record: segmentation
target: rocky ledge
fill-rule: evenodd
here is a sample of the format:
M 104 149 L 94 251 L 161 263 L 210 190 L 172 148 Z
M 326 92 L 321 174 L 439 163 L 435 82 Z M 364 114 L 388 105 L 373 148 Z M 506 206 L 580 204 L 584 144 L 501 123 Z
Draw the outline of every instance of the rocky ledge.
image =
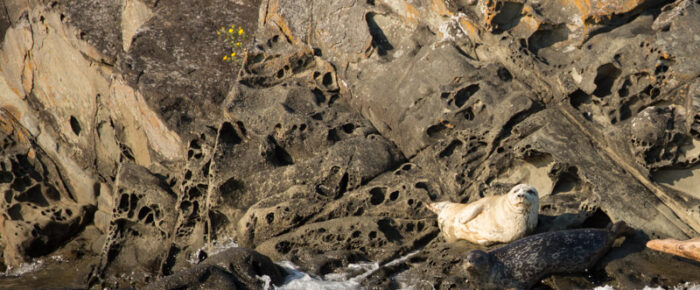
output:
M 6 270 L 0 284 L 41 287 L 133 287 L 172 288 L 207 287 L 256 288 L 283 283 L 287 272 L 271 262 L 288 260 L 314 276 L 352 272 L 355 263 L 376 262 L 380 267 L 358 280 L 365 288 L 480 288 L 469 284 L 461 265 L 467 250 L 481 248 L 465 242 L 446 243 L 425 203 L 436 201 L 466 202 L 505 192 L 516 183 L 530 183 L 540 192 L 539 232 L 586 227 L 600 228 L 622 220 L 637 231 L 587 273 L 549 276 L 535 287 L 562 289 L 609 285 L 622 288 L 683 285 L 700 282 L 700 264 L 644 248 L 650 238 L 689 239 L 700 234 L 700 3 L 691 0 L 557 1 L 513 0 L 337 0 L 198 0 L 10 0 L 0 2 L 0 267 Z M 253 37 L 244 44 L 248 51 L 238 63 L 221 61 L 231 50 L 215 31 L 234 23 Z M 240 248 L 214 255 L 217 244 L 234 240 Z M 12 275 L 25 265 L 44 265 L 30 275 Z

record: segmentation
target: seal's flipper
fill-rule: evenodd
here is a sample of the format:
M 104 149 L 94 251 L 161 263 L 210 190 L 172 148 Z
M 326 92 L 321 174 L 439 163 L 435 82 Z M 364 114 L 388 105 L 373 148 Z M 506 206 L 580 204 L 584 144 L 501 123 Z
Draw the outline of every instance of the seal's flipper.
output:
M 628 226 L 624 221 L 620 221 L 609 225 L 608 228 L 613 234 L 616 237 L 626 236 L 630 236 L 633 232 L 633 229 Z
M 457 221 L 462 224 L 466 224 L 477 216 L 482 212 L 484 208 L 483 204 L 475 204 L 475 205 L 461 212 L 457 217 Z

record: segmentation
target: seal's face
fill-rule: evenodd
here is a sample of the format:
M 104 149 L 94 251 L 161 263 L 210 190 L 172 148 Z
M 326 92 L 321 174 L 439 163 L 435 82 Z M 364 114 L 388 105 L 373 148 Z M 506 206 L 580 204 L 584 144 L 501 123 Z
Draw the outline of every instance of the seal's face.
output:
M 464 270 L 466 270 L 469 276 L 473 280 L 483 282 L 490 277 L 491 267 L 491 261 L 490 256 L 486 252 L 479 250 L 473 250 L 468 253 L 464 259 L 463 266 Z
M 513 207 L 525 210 L 538 203 L 538 194 L 537 190 L 533 187 L 529 185 L 525 184 L 519 184 L 514 187 L 508 192 L 507 196 L 509 202 Z

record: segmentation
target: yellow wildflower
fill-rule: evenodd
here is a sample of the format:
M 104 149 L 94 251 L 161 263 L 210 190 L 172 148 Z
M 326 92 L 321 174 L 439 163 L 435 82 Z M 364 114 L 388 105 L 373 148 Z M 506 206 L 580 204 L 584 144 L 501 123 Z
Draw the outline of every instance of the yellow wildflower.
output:
M 241 28 L 239 28 L 238 33 L 240 35 L 242 35 L 244 32 L 245 31 Z
M 224 56 L 223 59 L 224 61 L 228 59 L 228 56 Z
M 236 46 L 241 46 L 241 43 L 240 42 L 236 42 Z
M 228 30 L 229 33 L 233 33 L 233 29 L 232 28 Z
M 233 57 L 237 56 L 236 55 L 236 52 L 232 52 L 231 55 Z

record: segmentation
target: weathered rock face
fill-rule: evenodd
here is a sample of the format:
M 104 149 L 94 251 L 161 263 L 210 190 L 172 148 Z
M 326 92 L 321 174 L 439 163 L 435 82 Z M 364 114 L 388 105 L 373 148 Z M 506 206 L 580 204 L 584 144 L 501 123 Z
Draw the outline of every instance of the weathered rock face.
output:
M 148 285 L 145 289 L 260 289 L 272 285 L 280 285 L 287 274 L 285 270 L 272 262 L 269 258 L 249 249 L 236 248 L 224 251 L 206 259 L 197 265 Z M 265 282 L 265 276 L 270 279 Z
M 540 232 L 579 227 L 601 227 L 611 221 L 623 221 L 639 231 L 593 270 L 595 278 L 553 276 L 543 282 L 553 288 L 590 287 L 606 283 L 626 288 L 700 281 L 698 265 L 642 250 L 646 238 L 686 238 L 700 235 L 700 50 L 700 5 L 695 1 L 577 1 L 307 0 L 175 1 L 133 0 L 85 1 L 12 0 L 0 2 L 0 194 L 0 242 L 3 269 L 56 253 L 92 265 L 80 281 L 66 286 L 140 287 L 170 274 L 151 288 L 205 287 L 262 288 L 255 276 L 267 275 L 278 285 L 285 274 L 266 259 L 289 260 L 315 275 L 352 271 L 351 263 L 377 261 L 381 267 L 361 282 L 368 287 L 394 288 L 409 285 L 428 288 L 468 287 L 461 267 L 462 253 L 478 247 L 463 242 L 445 243 L 425 202 L 444 200 L 463 202 L 505 192 L 516 183 L 530 183 L 540 192 Z M 252 38 L 242 62 L 221 62 L 230 51 L 216 29 L 240 24 Z M 218 241 L 232 239 L 245 248 L 211 263 L 206 255 Z M 389 262 L 416 251 L 409 259 Z
M 94 206 L 78 204 L 61 180 L 59 169 L 50 157 L 34 143 L 32 136 L 20 125 L 9 110 L 2 108 L 0 112 L 0 134 L 3 146 L 0 162 L 0 189 L 4 194 L 0 203 L 3 213 L 0 217 L 0 232 L 3 238 L 3 256 L 6 263 L 20 263 L 32 258 L 40 257 L 50 253 L 77 234 L 92 217 Z

